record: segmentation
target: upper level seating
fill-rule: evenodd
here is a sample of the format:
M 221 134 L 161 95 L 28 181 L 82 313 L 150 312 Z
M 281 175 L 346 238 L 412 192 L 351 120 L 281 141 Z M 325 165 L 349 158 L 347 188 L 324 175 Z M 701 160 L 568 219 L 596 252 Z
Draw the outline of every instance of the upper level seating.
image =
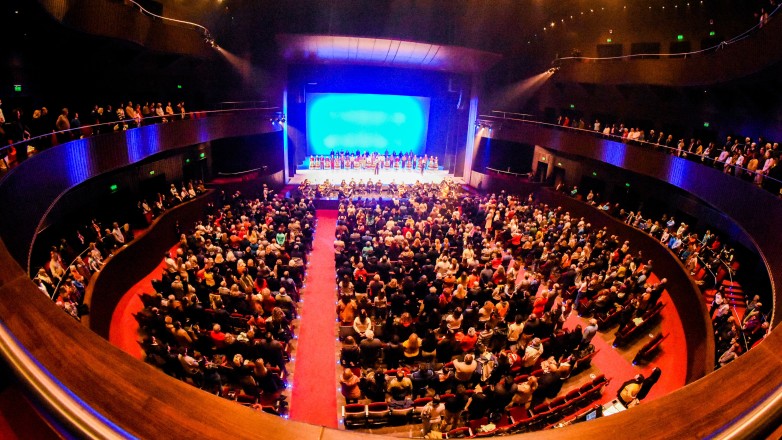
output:
M 199 117 L 202 112 L 186 113 L 184 102 L 178 102 L 174 107 L 169 101 L 164 107 L 161 101 L 157 103 L 148 101 L 143 104 L 129 102 L 116 104 L 116 109 L 110 104 L 103 107 L 96 104 L 88 111 L 80 113 L 72 109 L 64 108 L 60 110 L 57 116 L 50 115 L 46 106 L 27 112 L 20 107 L 12 109 L 7 116 L 0 119 L 0 172 L 6 171 L 28 157 L 58 144 L 95 135 L 135 128 L 145 125 Z
M 89 222 L 84 218 L 84 226 L 68 234 L 49 250 L 49 259 L 37 271 L 33 271 L 32 281 L 59 306 L 76 319 L 80 319 L 82 314 L 89 311 L 88 305 L 84 304 L 85 292 L 93 274 L 99 273 L 107 258 L 112 257 L 114 252 L 133 241 L 136 233 L 131 223 L 137 226 L 149 226 L 154 219 L 167 209 L 192 199 L 206 191 L 202 181 L 182 183 L 181 190 L 172 183 L 170 192 L 165 195 L 158 193 L 153 202 L 149 204 L 146 199 L 138 203 L 136 216 L 129 214 L 132 210 L 127 210 L 121 226 L 118 222 L 103 224 L 94 218 Z

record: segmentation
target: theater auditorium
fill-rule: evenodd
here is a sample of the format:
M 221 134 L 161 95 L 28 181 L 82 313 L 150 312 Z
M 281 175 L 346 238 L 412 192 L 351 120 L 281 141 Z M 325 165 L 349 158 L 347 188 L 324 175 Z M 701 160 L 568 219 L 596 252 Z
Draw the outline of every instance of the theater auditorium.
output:
M 259 438 L 263 439 L 446 438 L 767 438 L 782 438 L 781 312 L 782 278 L 782 183 L 781 148 L 782 6 L 773 0 L 720 1 L 716 0 L 457 0 L 315 0 L 6 0 L 0 7 L 4 75 L 0 75 L 0 439 L 99 438 Z

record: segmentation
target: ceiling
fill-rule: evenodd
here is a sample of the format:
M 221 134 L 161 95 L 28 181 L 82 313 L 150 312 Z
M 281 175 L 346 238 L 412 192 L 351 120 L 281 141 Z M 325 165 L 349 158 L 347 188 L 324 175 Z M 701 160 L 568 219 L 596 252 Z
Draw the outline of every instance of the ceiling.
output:
M 462 73 L 476 73 L 486 71 L 502 58 L 499 54 L 467 48 L 409 41 L 364 37 L 283 34 L 276 36 L 280 52 L 285 60 L 290 63 L 344 63 L 443 71 Z

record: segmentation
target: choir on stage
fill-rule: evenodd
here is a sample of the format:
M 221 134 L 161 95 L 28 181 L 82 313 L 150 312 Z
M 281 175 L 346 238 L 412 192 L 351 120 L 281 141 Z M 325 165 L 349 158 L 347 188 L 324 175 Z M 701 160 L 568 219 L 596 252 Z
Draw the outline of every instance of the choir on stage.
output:
M 399 170 L 418 171 L 422 172 L 426 169 L 437 170 L 439 166 L 438 157 L 426 155 L 421 156 L 411 153 L 378 153 L 358 152 L 354 153 L 340 152 L 333 152 L 329 155 L 311 155 L 309 159 L 309 169 L 316 170 L 374 170 L 376 175 L 382 170 Z

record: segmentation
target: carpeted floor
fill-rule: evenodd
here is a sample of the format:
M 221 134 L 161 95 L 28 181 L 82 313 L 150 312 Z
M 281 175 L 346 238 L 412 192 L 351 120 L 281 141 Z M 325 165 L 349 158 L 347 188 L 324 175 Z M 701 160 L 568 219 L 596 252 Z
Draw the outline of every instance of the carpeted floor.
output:
M 661 311 L 662 318 L 659 323 L 649 328 L 648 334 L 640 336 L 623 348 L 613 348 L 613 344 L 616 327 L 607 332 L 599 332 L 591 342 L 599 352 L 593 360 L 592 366 L 611 380 L 599 402 L 605 403 L 614 399 L 621 384 L 638 374 L 648 375 L 655 366 L 662 370 L 662 375 L 643 402 L 648 402 L 685 386 L 687 358 L 686 341 L 684 331 L 679 316 L 666 289 L 660 300 L 667 305 Z M 636 353 L 648 340 L 648 336 L 661 332 L 667 336 L 654 358 L 647 365 L 633 365 L 632 360 Z M 573 313 L 564 326 L 572 328 L 579 324 L 586 327 L 588 320 Z M 656 275 L 652 274 L 649 279 L 651 283 L 658 283 Z
M 134 315 L 143 309 L 143 305 L 138 295 L 153 293 L 154 289 L 151 283 L 153 279 L 159 279 L 164 267 L 164 263 L 161 257 L 161 263 L 149 274 L 132 287 L 122 298 L 115 309 L 112 318 L 109 334 L 109 341 L 114 345 L 122 350 L 138 359 L 143 359 L 143 353 L 138 342 L 140 339 L 138 333 L 139 326 L 133 315 Z M 169 252 L 174 255 L 178 246 L 178 244 L 171 248 Z
M 35 439 L 45 440 L 61 438 L 56 433 L 38 413 L 32 403 L 25 394 L 19 383 L 15 382 L 9 385 L 3 384 L 0 393 L 0 439 L 8 440 Z
M 337 412 L 335 386 L 336 366 L 334 354 L 334 346 L 336 337 L 335 314 L 335 276 L 333 243 L 337 217 L 337 210 L 320 210 L 314 238 L 313 252 L 310 257 L 311 262 L 305 282 L 306 286 L 303 292 L 297 352 L 307 354 L 297 356 L 295 363 L 296 372 L 290 404 L 290 417 L 295 420 L 333 428 L 337 428 Z

